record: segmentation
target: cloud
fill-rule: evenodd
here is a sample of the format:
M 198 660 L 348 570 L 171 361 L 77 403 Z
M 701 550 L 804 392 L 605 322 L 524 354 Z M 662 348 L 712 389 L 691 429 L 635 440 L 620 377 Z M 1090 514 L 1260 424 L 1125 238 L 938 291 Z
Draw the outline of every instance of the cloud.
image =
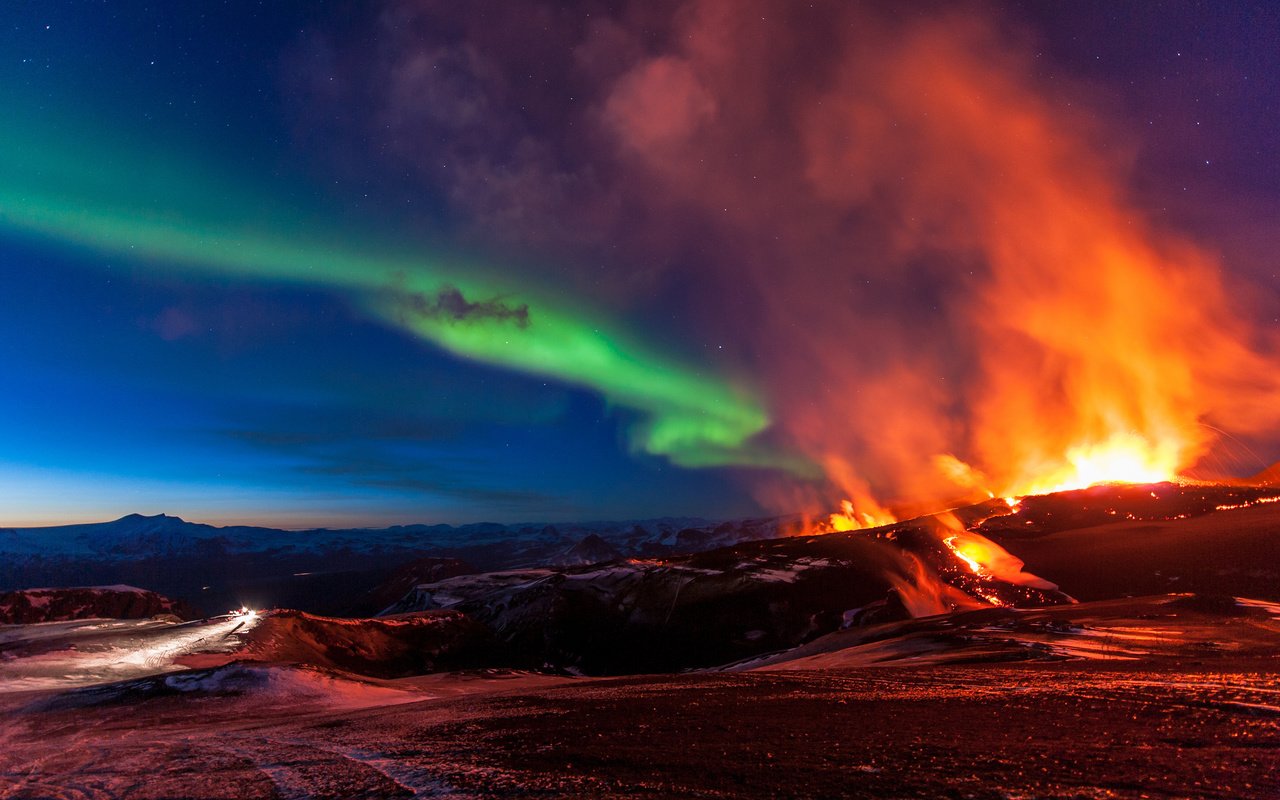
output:
M 460 290 L 446 285 L 434 293 L 410 292 L 397 293 L 397 299 L 404 313 L 423 318 L 442 321 L 446 323 L 480 319 L 512 322 L 523 329 L 529 325 L 529 306 L 525 303 L 508 305 L 500 298 L 469 302 Z
M 661 56 L 642 62 L 622 77 L 605 103 L 604 118 L 623 144 L 646 156 L 659 158 L 663 151 L 682 146 L 715 116 L 716 100 L 702 84 L 687 61 L 673 56 Z
M 489 474 L 481 465 L 469 470 L 464 467 L 465 459 L 452 458 L 447 467 L 425 454 L 402 454 L 390 449 L 363 448 L 312 454 L 313 462 L 297 467 L 297 473 L 309 476 L 323 476 L 339 478 L 353 485 L 436 498 L 443 497 L 486 506 L 494 512 L 529 514 L 563 513 L 573 508 L 561 495 L 514 487 L 493 486 L 486 483 L 468 481 L 467 476 L 474 473 Z

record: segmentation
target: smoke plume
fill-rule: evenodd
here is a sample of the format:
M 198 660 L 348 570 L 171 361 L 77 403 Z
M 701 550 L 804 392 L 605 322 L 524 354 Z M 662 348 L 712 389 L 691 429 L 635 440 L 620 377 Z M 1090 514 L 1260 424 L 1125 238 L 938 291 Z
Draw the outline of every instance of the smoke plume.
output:
M 825 470 L 826 487 L 770 479 L 761 491 L 781 505 L 849 498 L 856 504 L 1022 493 L 1115 478 L 1162 479 L 1191 469 L 1214 449 L 1218 428 L 1242 435 L 1275 430 L 1280 420 L 1280 366 L 1275 338 L 1256 325 L 1238 287 L 1209 250 L 1157 226 L 1129 195 L 1130 140 L 1094 110 L 1086 89 L 1046 78 L 1031 35 L 983 4 L 952 8 L 719 0 L 666 5 L 643 2 L 572 14 L 556 4 L 494 7 L 491 26 L 437 4 L 405 2 L 386 12 L 378 70 L 343 81 L 353 88 L 341 103 L 374 96 L 369 131 L 397 165 L 412 165 L 481 240 L 557 258 L 564 275 L 627 314 L 653 296 L 675 309 L 698 338 L 718 342 L 728 364 L 762 382 L 774 424 L 768 436 Z

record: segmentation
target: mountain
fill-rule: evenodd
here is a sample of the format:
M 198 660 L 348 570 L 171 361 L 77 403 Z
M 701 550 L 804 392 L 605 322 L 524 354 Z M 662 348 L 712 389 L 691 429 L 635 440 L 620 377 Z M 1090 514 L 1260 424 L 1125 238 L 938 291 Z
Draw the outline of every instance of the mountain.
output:
M 553 558 L 550 563 L 556 566 L 582 566 L 618 560 L 624 557 L 621 553 L 597 534 L 592 533 L 559 555 Z
M 797 524 L 791 519 L 760 519 L 721 523 L 694 518 L 665 518 L 617 522 L 438 525 L 413 525 L 378 528 L 287 530 L 249 526 L 219 527 L 185 521 L 177 516 L 132 514 L 110 522 L 35 528 L 0 528 L 0 590 L 39 586 L 106 584 L 143 585 L 212 613 L 243 605 L 292 607 L 319 613 L 373 613 L 403 595 L 408 583 L 377 608 L 369 595 L 405 565 L 423 559 L 451 559 L 468 563 L 470 570 L 496 570 L 544 564 L 565 558 L 577 563 L 623 557 L 657 557 L 693 552 L 736 542 L 782 535 Z
M 1280 486 L 1280 461 L 1243 481 L 1249 485 L 1272 487 L 1270 486 Z
M 1023 560 L 1029 570 L 1052 578 L 1065 591 L 1082 601 L 1182 592 L 1245 596 L 1280 602 L 1280 492 L 1277 488 L 1164 484 L 1140 486 L 1106 486 L 1024 499 L 1017 514 L 985 520 L 977 529 Z
M 411 561 L 398 568 L 387 580 L 371 590 L 366 596 L 355 603 L 352 613 L 357 616 L 366 616 L 386 609 L 400 599 L 417 585 L 478 572 L 475 568 L 466 562 L 456 558 L 426 557 Z
M 944 543 L 947 531 L 928 518 L 873 531 L 755 541 L 697 554 L 656 559 L 629 559 L 578 567 L 550 567 L 461 576 L 418 586 L 388 611 L 400 613 L 433 609 L 457 610 L 487 626 L 526 667 L 550 666 L 586 674 L 613 674 L 668 671 L 721 664 L 756 654 L 787 648 L 853 623 L 877 619 L 891 620 L 998 603 L 1009 606 L 1071 603 L 1071 598 L 1032 576 L 979 577 Z
M 357 620 L 280 609 L 181 622 L 172 619 L 92 620 L 4 626 L 0 633 L 0 712 L 6 722 L 0 769 L 18 778 L 18 797 L 54 797 L 89 789 L 133 797 L 138 786 L 173 797 L 256 796 L 756 796 L 1088 796 L 1121 795 L 1274 798 L 1275 668 L 1280 643 L 1280 491 L 1266 487 L 1157 484 L 1104 486 L 1007 503 L 997 500 L 863 531 L 753 540 L 694 554 L 615 558 L 581 566 L 536 565 L 477 573 L 451 557 L 427 557 L 406 565 L 384 589 L 413 585 L 386 616 Z M 619 549 L 607 535 L 566 540 L 565 526 L 538 526 L 528 539 L 587 560 Z M 624 542 L 672 549 L 682 540 L 710 541 L 753 526 L 672 527 L 652 540 L 621 525 Z M 158 519 L 152 534 L 169 535 L 177 523 Z M 332 573 L 315 579 L 338 596 Z M 1061 778 L 1045 783 L 1045 764 Z
M 1164 484 L 1112 485 L 1025 499 L 1015 510 L 999 500 L 863 531 L 751 541 L 688 555 L 645 559 L 627 558 L 589 565 L 555 565 L 459 576 L 420 584 L 387 611 L 401 613 L 437 609 L 457 610 L 486 625 L 524 667 L 552 666 L 585 675 L 660 672 L 712 666 L 795 647 L 842 630 L 948 613 L 1075 604 L 1076 599 L 1101 600 L 1184 591 L 1280 600 L 1280 504 L 1275 491 L 1251 487 Z

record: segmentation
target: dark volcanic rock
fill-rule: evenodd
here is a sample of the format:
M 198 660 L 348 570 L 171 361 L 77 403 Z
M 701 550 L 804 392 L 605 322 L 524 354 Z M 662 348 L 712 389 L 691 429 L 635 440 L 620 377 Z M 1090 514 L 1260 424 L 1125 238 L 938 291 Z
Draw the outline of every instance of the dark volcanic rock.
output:
M 435 611 L 376 618 L 328 618 L 291 610 L 277 610 L 269 613 L 247 635 L 248 644 L 243 655 L 266 662 L 304 664 L 378 678 L 394 678 L 440 671 L 490 665 L 502 661 L 495 642 L 486 628 L 457 611 Z
M 426 557 L 409 562 L 398 569 L 384 582 L 370 592 L 368 602 L 363 604 L 367 613 L 373 614 L 383 611 L 403 597 L 417 585 L 439 581 L 476 572 L 474 567 L 465 561 L 456 558 L 440 557 Z
M 75 620 L 92 618 L 137 619 L 166 614 L 185 619 L 195 619 L 200 615 L 185 604 L 153 592 L 124 585 L 102 587 L 40 588 L 15 591 L 0 594 L 0 624 L 23 624 Z
M 839 628 L 867 608 L 866 619 L 884 620 L 999 602 L 1006 605 L 1046 605 L 1071 601 L 1059 592 L 977 576 L 948 550 L 939 531 L 925 521 L 873 531 L 753 542 L 694 555 L 656 560 L 623 560 L 591 567 L 534 569 L 465 576 L 419 586 L 393 608 L 399 611 L 435 608 L 454 608 L 485 624 L 531 667 L 552 666 L 594 674 L 653 672 L 710 666 L 793 646 Z
M 623 554 L 611 546 L 602 538 L 594 533 L 587 536 L 551 561 L 552 565 L 559 566 L 581 566 L 619 560 L 623 558 Z
M 1067 494 L 1024 499 L 1020 513 L 990 520 L 982 526 L 985 533 L 1026 564 L 1027 570 L 1054 580 L 1066 593 L 1082 601 L 1179 592 L 1192 592 L 1280 601 L 1280 501 L 1273 500 L 1280 492 L 1258 488 L 1165 484 L 1143 487 L 1096 487 L 1078 494 L 1074 506 Z
M 1022 498 L 1017 513 L 989 517 L 978 528 L 982 533 L 1006 536 L 1028 535 L 1033 536 L 1125 521 L 1163 522 L 1202 516 L 1224 509 L 1245 505 L 1274 494 L 1276 490 L 1253 486 L 1165 483 L 1151 484 L 1101 484 L 1084 489 Z

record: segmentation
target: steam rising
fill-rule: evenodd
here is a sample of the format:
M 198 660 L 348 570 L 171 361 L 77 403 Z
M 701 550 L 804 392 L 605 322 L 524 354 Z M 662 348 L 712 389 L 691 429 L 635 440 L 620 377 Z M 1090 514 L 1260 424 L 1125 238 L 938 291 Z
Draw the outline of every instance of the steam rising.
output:
M 1213 444 L 1203 419 L 1240 431 L 1273 429 L 1280 416 L 1280 370 L 1273 355 L 1254 350 L 1254 333 L 1236 312 L 1212 255 L 1153 227 L 1125 198 L 1123 166 L 1107 156 L 1091 116 L 1048 95 L 1033 82 L 1029 56 L 992 22 L 972 13 L 891 23 L 855 12 L 840 25 L 835 57 L 783 106 L 749 90 L 753 64 L 798 65 L 750 13 L 732 14 L 724 3 L 704 2 L 676 26 L 677 56 L 708 95 L 723 100 L 716 117 L 669 127 L 697 130 L 676 144 L 669 135 L 643 151 L 648 176 L 694 203 L 731 208 L 729 226 L 782 236 L 780 247 L 756 241 L 743 265 L 773 319 L 753 346 L 766 365 L 782 431 L 852 498 L 873 494 L 950 496 L 980 488 L 1007 496 L 1116 479 L 1161 481 L 1195 464 Z M 932 306 L 890 296 L 893 319 L 873 310 L 881 296 L 860 285 L 938 286 Z M 694 167 L 717 153 L 758 153 L 749 170 L 723 167 L 710 176 Z M 971 467 L 966 482 L 935 466 L 945 455 Z M 618 92 L 639 93 L 633 83 L 651 68 L 641 65 L 620 82 Z M 632 150 L 643 149 L 648 136 L 623 141 Z M 673 114 L 691 107 L 673 102 Z

